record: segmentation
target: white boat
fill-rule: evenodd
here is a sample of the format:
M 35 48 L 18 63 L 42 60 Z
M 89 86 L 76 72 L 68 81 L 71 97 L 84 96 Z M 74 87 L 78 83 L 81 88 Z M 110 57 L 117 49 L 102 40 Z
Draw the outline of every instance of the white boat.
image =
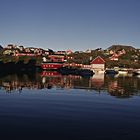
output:
M 128 73 L 128 70 L 125 68 L 118 70 L 118 74 L 125 75 L 129 74 Z
M 136 69 L 133 71 L 133 75 L 140 75 L 140 69 Z

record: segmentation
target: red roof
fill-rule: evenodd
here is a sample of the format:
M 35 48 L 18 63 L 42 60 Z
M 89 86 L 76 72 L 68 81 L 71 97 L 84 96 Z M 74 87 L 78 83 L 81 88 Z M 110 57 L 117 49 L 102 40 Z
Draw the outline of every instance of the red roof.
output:
M 99 56 L 97 57 L 93 60 L 92 60 L 91 64 L 105 64 L 105 63 L 104 59 Z

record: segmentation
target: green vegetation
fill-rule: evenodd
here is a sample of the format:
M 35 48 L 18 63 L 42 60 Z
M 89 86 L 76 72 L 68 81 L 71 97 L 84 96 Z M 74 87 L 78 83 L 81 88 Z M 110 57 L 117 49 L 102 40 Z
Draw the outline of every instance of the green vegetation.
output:
M 36 65 L 40 65 L 42 61 L 42 57 L 40 56 L 35 57 L 29 56 L 18 56 L 20 57 L 15 56 L 5 55 L 0 55 L 0 61 L 4 62 L 5 63 L 12 62 L 16 63 L 20 61 L 22 61 L 26 64 L 31 60 L 35 60 L 36 61 Z

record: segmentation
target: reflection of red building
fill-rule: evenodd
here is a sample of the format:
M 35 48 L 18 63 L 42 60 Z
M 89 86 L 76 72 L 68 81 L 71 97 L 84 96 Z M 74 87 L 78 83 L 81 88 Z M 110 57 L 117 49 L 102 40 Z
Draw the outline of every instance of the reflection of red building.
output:
M 42 69 L 45 69 L 43 70 L 48 69 L 57 69 L 61 67 L 63 67 L 63 63 L 59 63 L 51 62 L 46 62 L 41 64 Z
M 41 74 L 41 76 L 55 76 L 53 77 L 57 76 L 61 76 L 61 74 L 56 71 L 43 71 Z
M 91 87 L 93 87 L 100 88 L 104 86 L 104 74 L 103 73 L 101 74 L 95 74 L 91 80 Z
M 118 85 L 118 81 L 111 81 L 108 86 L 108 90 L 111 95 L 114 96 L 122 97 L 129 96 L 127 92 L 125 92 L 124 88 Z

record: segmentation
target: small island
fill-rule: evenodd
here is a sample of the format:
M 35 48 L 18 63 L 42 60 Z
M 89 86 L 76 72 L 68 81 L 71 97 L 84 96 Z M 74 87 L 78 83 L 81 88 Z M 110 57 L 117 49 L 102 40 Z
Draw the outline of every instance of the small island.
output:
M 99 57 L 104 61 L 104 66 L 102 70 L 104 70 L 108 68 L 112 68 L 116 67 L 120 68 L 121 67 L 129 69 L 139 69 L 140 67 L 140 49 L 137 49 L 131 46 L 125 45 L 112 45 L 112 46 L 105 49 L 99 48 L 91 50 L 89 49 L 85 51 L 76 51 L 74 52 L 70 50 L 64 51 L 65 50 L 55 51 L 51 49 L 46 49 L 31 47 L 27 47 L 10 44 L 5 47 L 0 46 L 0 70 L 1 72 L 18 71 L 34 71 L 44 69 L 49 69 L 48 66 L 49 66 L 51 70 L 51 66 L 50 63 L 63 63 L 63 66 L 67 66 L 68 67 L 90 69 L 94 70 L 94 67 L 92 67 L 92 61 Z M 44 59 L 46 59 L 44 60 L 50 64 L 46 67 L 48 68 L 43 68 L 42 65 Z M 101 60 L 96 60 L 99 61 Z

